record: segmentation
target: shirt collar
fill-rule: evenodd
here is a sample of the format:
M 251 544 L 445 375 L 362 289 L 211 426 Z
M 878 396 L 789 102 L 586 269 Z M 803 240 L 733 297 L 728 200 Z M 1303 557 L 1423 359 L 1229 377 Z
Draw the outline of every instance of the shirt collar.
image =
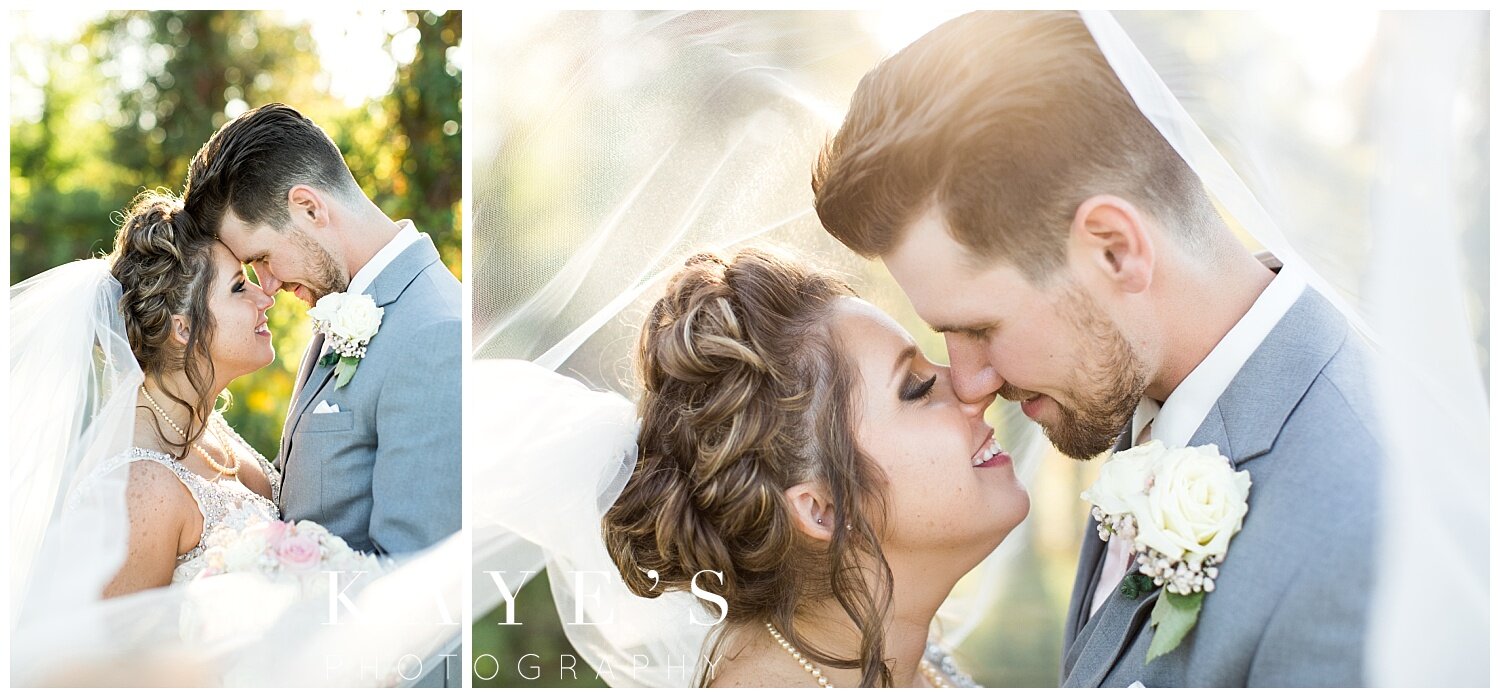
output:
M 355 275 L 350 281 L 347 292 L 353 294 L 363 294 L 386 267 L 411 245 L 422 238 L 411 220 L 404 219 L 396 222 L 401 227 L 393 238 L 376 253 Z
M 1168 447 L 1185 447 L 1236 375 L 1306 288 L 1306 281 L 1294 268 L 1283 268 L 1260 295 L 1252 306 L 1193 371 L 1184 379 L 1163 404 L 1145 397 L 1138 406 L 1132 424 L 1132 435 L 1138 437 L 1147 423 L 1152 424 L 1152 438 L 1161 441 Z

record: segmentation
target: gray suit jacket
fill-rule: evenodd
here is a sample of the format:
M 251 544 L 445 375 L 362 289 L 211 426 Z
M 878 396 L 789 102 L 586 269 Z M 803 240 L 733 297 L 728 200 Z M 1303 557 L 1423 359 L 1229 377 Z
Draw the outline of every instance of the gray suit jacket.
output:
M 1378 442 L 1365 349 L 1336 308 L 1314 290 L 1306 290 L 1231 382 L 1189 444 L 1216 444 L 1235 467 L 1252 475 L 1249 510 L 1241 531 L 1232 540 L 1215 589 L 1204 601 L 1197 625 L 1174 651 L 1147 664 L 1144 657 L 1153 635 L 1147 623 L 1159 589 L 1131 601 L 1115 589 L 1092 619 L 1088 613 L 1107 549 L 1088 522 L 1064 633 L 1062 684 L 1067 687 L 1126 686 L 1137 680 L 1147 686 L 1360 686 L 1373 564 L 1372 532 L 1376 521 L 1377 483 L 1384 453 Z M 1128 428 L 1120 446 L 1128 446 Z
M 284 475 L 279 504 L 284 518 L 317 521 L 357 550 L 388 555 L 420 550 L 459 530 L 461 519 L 461 284 L 442 264 L 430 238 L 424 236 L 401 253 L 374 280 L 366 291 L 384 311 L 382 322 L 349 384 L 336 389 L 332 366 L 317 366 L 318 341 L 308 348 L 299 377 L 299 387 L 283 429 L 279 465 Z M 314 413 L 314 407 L 323 401 L 340 408 L 336 413 Z

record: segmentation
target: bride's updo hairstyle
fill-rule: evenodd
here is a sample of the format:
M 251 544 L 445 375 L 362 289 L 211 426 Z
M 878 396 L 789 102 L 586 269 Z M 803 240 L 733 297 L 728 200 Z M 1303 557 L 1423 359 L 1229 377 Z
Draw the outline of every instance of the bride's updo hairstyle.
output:
M 179 458 L 186 458 L 188 444 L 203 431 L 218 396 L 210 394 L 214 374 L 208 350 L 214 326 L 208 304 L 209 290 L 214 280 L 213 245 L 218 244 L 214 236 L 202 234 L 184 212 L 181 200 L 161 191 L 147 191 L 137 196 L 123 216 L 110 257 L 112 275 L 123 286 L 120 307 L 130 347 L 144 373 L 158 380 L 168 373 L 183 370 L 193 394 L 180 396 L 164 388 L 166 398 L 189 409 L 192 414 L 185 443 L 177 433 L 165 433 L 153 412 L 151 416 L 163 443 L 180 448 Z M 187 341 L 183 344 L 174 339 L 174 314 L 185 318 Z
M 626 584 L 637 595 L 651 599 L 667 591 L 686 590 L 700 570 L 723 573 L 722 592 L 713 573 L 701 575 L 697 584 L 727 599 L 726 625 L 735 628 L 771 623 L 813 660 L 828 666 L 862 669 L 862 686 L 890 685 L 890 673 L 884 661 L 884 616 L 890 604 L 891 573 L 876 538 L 883 506 L 883 476 L 854 445 L 854 371 L 828 325 L 834 300 L 855 294 L 839 279 L 762 250 L 742 250 L 731 262 L 709 253 L 690 258 L 645 320 L 636 356 L 641 424 L 636 470 L 602 524 L 606 545 Z M 833 597 L 852 618 L 863 638 L 857 658 L 828 656 L 798 638 L 791 620 L 800 603 Z M 833 502 L 832 540 L 817 540 L 799 531 L 785 489 L 803 483 L 819 483 Z

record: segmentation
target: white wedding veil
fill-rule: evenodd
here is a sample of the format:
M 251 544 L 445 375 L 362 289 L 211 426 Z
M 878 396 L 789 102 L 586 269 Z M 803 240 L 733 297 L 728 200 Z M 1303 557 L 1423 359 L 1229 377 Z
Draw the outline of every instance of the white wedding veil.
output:
M 490 59 L 515 67 L 505 93 L 477 91 L 474 114 L 495 114 L 497 142 L 478 141 L 477 192 L 474 236 L 474 370 L 467 387 L 484 396 L 485 410 L 471 413 L 466 449 L 476 534 L 474 593 L 476 617 L 513 596 L 521 578 L 547 565 L 567 635 L 585 659 L 614 666 L 612 685 L 683 685 L 683 676 L 665 670 L 669 653 L 700 645 L 707 630 L 679 622 L 692 597 L 634 607 L 606 626 L 592 616 L 637 600 L 593 595 L 577 617 L 579 588 L 566 574 L 612 570 L 598 545 L 598 517 L 617 493 L 633 437 L 629 357 L 644 309 L 689 253 L 755 242 L 793 248 L 815 262 L 858 278 L 879 277 L 879 267 L 853 259 L 818 227 L 807 179 L 818 150 L 839 125 L 852 85 L 882 56 L 828 13 L 808 13 L 793 21 L 778 13 L 570 13 L 540 17 L 517 12 Z M 1199 176 L 1235 231 L 1303 273 L 1376 349 L 1379 407 L 1391 459 L 1381 475 L 1387 515 L 1374 535 L 1378 557 L 1366 679 L 1372 685 L 1484 685 L 1488 683 L 1489 545 L 1485 298 L 1488 270 L 1467 265 L 1475 238 L 1487 246 L 1487 221 L 1473 219 L 1474 197 L 1488 197 L 1487 176 L 1461 166 L 1455 154 L 1487 141 L 1485 75 L 1472 75 L 1489 38 L 1484 13 L 1368 14 L 1310 26 L 1348 31 L 1347 23 L 1366 28 L 1380 47 L 1361 78 L 1372 98 L 1362 113 L 1330 117 L 1320 100 L 1308 105 L 1309 118 L 1341 125 L 1354 170 L 1306 169 L 1327 160 L 1259 110 L 1257 90 L 1280 90 L 1286 74 L 1261 68 L 1259 46 L 1239 46 L 1245 57 L 1207 100 L 1190 69 L 1152 38 L 1178 30 L 1174 15 L 1122 15 L 1087 10 L 1081 16 L 1136 104 Z M 994 584 L 962 584 L 953 604 L 963 609 L 944 639 L 957 642 L 988 607 Z M 1022 447 L 1021 472 L 1032 473 L 1043 454 L 1034 429 L 1009 410 L 996 428 Z M 898 16 L 896 30 L 911 41 L 949 16 Z M 867 299 L 899 316 L 912 317 L 904 299 L 876 283 Z M 535 82 L 539 63 L 577 58 L 564 81 Z M 1319 207 L 1289 205 L 1284 194 L 1292 187 L 1317 188 Z M 621 677 L 618 660 L 649 656 L 653 670 Z M 576 57 L 554 47 L 579 43 L 589 46 Z M 501 572 L 508 586 L 502 594 L 490 572 Z M 553 517 L 552 503 L 576 518 Z M 528 359 L 531 368 L 494 359 Z M 632 89 L 652 99 L 623 99 Z
M 144 378 L 128 343 L 118 307 L 121 290 L 104 259 L 93 259 L 62 265 L 11 288 L 9 427 L 10 458 L 11 630 L 27 622 L 44 622 L 51 612 L 94 600 L 125 559 L 125 488 L 128 468 L 101 466 L 129 447 L 134 433 L 136 393 Z
M 1368 224 L 1370 251 L 1355 294 L 1336 288 L 1323 273 L 1348 261 L 1304 257 L 1284 233 L 1301 222 L 1284 213 L 1282 226 L 1210 141 L 1114 19 L 1104 12 L 1083 12 L 1086 24 L 1139 108 L 1202 179 L 1211 195 L 1243 230 L 1288 265 L 1298 266 L 1376 348 L 1374 373 L 1388 458 L 1381 473 L 1382 527 L 1373 533 L 1378 554 L 1367 642 L 1366 681 L 1375 686 L 1481 686 L 1489 684 L 1489 542 L 1488 400 L 1469 314 L 1476 300 L 1464 286 L 1463 243 L 1458 215 L 1464 190 L 1451 153 L 1464 146 L 1455 126 L 1462 107 L 1459 81 L 1477 49 L 1488 41 L 1485 13 L 1412 13 L 1382 24 L 1392 48 L 1373 68 L 1380 88 L 1375 91 L 1371 144 L 1379 169 L 1365 180 L 1346 183 L 1356 194 L 1330 204 L 1368 207 L 1364 216 L 1351 216 Z M 1410 565 L 1406 554 L 1418 551 L 1425 564 Z M 1488 196 L 1487 186 L 1469 195 Z
M 126 559 L 130 520 L 127 509 L 128 462 L 116 457 L 132 446 L 142 371 L 130 348 L 119 309 L 121 290 L 106 259 L 89 259 L 58 267 L 11 287 L 9 405 L 11 682 L 16 686 L 225 685 L 399 685 L 421 677 L 415 664 L 434 661 L 460 629 L 461 572 L 468 560 L 467 543 L 459 534 L 423 553 L 390 565 L 386 573 L 341 581 L 338 595 L 302 597 L 287 587 L 250 574 L 232 574 L 103 600 L 102 592 Z M 462 660 L 448 660 L 455 683 Z

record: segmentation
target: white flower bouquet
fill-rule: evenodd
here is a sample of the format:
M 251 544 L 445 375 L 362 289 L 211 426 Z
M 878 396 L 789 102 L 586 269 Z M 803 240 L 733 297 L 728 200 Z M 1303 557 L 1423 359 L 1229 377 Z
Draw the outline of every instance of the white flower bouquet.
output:
M 307 591 L 328 583 L 320 575 L 325 572 L 376 572 L 380 570 L 378 558 L 355 551 L 342 539 L 312 521 L 289 522 L 267 520 L 236 529 L 222 527 L 212 532 L 205 541 L 205 567 L 199 574 L 200 578 L 243 572 L 260 574 L 274 582 L 297 582 Z
M 1155 633 L 1147 654 L 1148 662 L 1173 650 L 1195 625 L 1205 594 L 1213 592 L 1232 537 L 1240 530 L 1248 509 L 1250 474 L 1235 470 L 1215 445 L 1169 449 L 1158 441 L 1152 441 L 1114 455 L 1102 466 L 1099 478 L 1081 497 L 1090 502 L 1100 538 L 1105 541 L 1120 535 L 1136 555 L 1137 571 L 1122 582 L 1122 593 L 1133 600 L 1153 586 L 1164 588 L 1150 617 Z
M 321 298 L 309 312 L 309 316 L 313 319 L 315 331 L 325 334 L 325 341 L 331 350 L 321 360 L 322 366 L 337 362 L 335 370 L 336 388 L 341 388 L 352 379 L 360 361 L 365 355 L 368 343 L 378 331 L 385 311 L 368 294 L 332 293 Z

